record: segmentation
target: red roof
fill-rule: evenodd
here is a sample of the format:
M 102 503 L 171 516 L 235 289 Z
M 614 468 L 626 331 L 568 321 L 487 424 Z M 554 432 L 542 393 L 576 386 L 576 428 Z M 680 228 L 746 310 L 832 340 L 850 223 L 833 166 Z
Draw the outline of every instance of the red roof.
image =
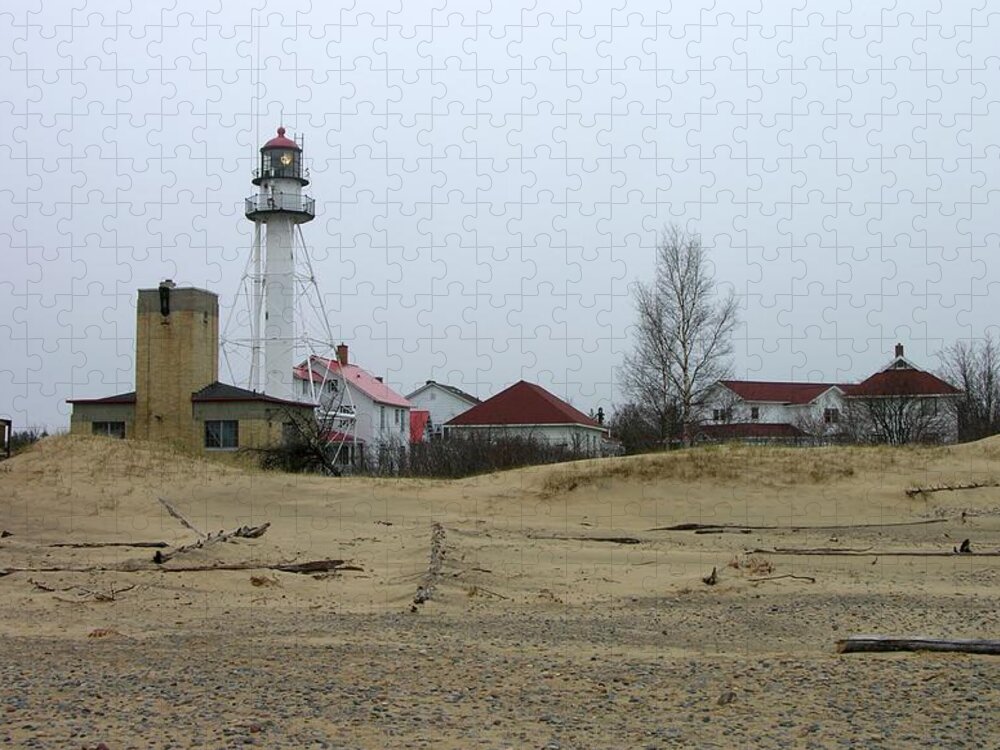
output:
M 925 371 L 909 368 L 889 369 L 874 374 L 859 384 L 845 387 L 845 394 L 850 397 L 909 396 L 946 396 L 960 394 L 959 390 L 937 377 Z
M 593 419 L 539 386 L 522 380 L 447 422 L 448 426 L 577 424 L 592 427 L 601 427 Z
M 378 403 L 405 408 L 411 408 L 410 402 L 372 375 L 357 365 L 350 364 L 343 366 L 335 359 L 331 359 L 315 356 L 311 358 L 314 367 L 312 374 L 313 381 L 320 381 L 324 379 L 323 368 L 327 370 L 325 377 L 338 376 L 346 382 L 352 385 Z M 301 380 L 305 380 L 310 378 L 309 370 L 304 363 L 294 370 L 294 378 Z
M 790 438 L 803 437 L 806 433 L 791 424 L 785 423 L 728 423 L 704 425 L 698 428 L 700 433 L 706 437 L 713 439 L 770 438 Z
M 301 150 L 298 144 L 294 141 L 285 137 L 285 128 L 280 126 L 277 130 L 277 136 L 268 141 L 262 148 L 262 150 L 276 148 L 288 148 L 296 150 Z
M 419 443 L 424 441 L 426 426 L 430 419 L 430 415 L 429 411 L 423 410 L 410 410 L 410 443 Z
M 762 381 L 721 380 L 720 383 L 732 391 L 745 401 L 775 402 L 785 404 L 801 405 L 809 403 L 826 391 L 831 388 L 838 387 L 843 389 L 847 387 L 841 384 L 823 383 L 806 383 Z

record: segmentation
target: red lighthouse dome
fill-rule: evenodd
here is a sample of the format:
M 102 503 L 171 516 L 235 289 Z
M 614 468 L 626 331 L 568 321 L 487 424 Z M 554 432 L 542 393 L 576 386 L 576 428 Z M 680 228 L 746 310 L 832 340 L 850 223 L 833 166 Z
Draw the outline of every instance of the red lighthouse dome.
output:
M 285 137 L 286 129 L 280 126 L 277 130 L 277 136 L 268 141 L 262 146 L 261 150 L 270 149 L 292 149 L 301 151 L 301 147 L 294 141 Z

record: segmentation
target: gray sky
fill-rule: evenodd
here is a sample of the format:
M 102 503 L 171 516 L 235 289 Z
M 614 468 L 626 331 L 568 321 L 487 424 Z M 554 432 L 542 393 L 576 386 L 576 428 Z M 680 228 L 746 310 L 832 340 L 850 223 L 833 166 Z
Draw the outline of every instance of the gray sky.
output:
M 768 2 L 767 12 L 746 12 L 744 3 L 615 3 L 621 10 L 589 1 L 583 13 L 566 12 L 566 3 L 461 2 L 435 11 L 352 1 L 360 10 L 309 0 L 247 3 L 179 2 L 168 12 L 129 2 L 85 4 L 82 11 L 47 2 L 42 13 L 0 12 L 0 154 L 7 165 L 0 190 L 0 412 L 22 425 L 67 426 L 69 397 L 95 397 L 133 388 L 134 292 L 166 277 L 214 290 L 231 306 L 249 249 L 252 224 L 241 215 L 258 149 L 280 123 L 305 137 L 318 218 L 304 227 L 336 336 L 350 344 L 354 359 L 404 392 L 433 377 L 487 397 L 520 377 L 540 383 L 586 410 L 618 401 L 615 370 L 629 342 L 629 282 L 649 276 L 656 235 L 665 222 L 678 221 L 713 247 L 719 283 L 741 295 L 744 310 L 734 365 L 744 378 L 846 380 L 863 377 L 887 360 L 897 339 L 917 362 L 931 367 L 934 352 L 956 339 L 981 336 L 998 319 L 988 300 L 1000 291 L 1000 149 L 992 144 L 1000 130 L 1000 15 L 972 9 L 984 3 L 900 3 L 815 2 L 803 11 Z

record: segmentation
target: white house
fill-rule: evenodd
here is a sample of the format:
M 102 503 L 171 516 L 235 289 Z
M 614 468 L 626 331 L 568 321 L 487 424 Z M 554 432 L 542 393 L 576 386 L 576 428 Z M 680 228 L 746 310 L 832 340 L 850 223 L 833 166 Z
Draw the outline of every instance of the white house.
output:
M 592 455 L 600 455 L 607 430 L 588 416 L 539 386 L 522 380 L 448 421 L 445 426 L 451 435 L 487 434 L 493 437 L 515 436 L 532 438 Z
M 428 380 L 425 384 L 406 396 L 413 409 L 426 411 L 429 416 L 426 422 L 426 433 L 430 439 L 439 439 L 445 436 L 445 423 L 483 402 L 477 398 L 456 387 Z
M 331 428 L 331 438 L 341 445 L 338 462 L 354 463 L 366 456 L 377 462 L 380 450 L 404 448 L 410 443 L 410 402 L 384 383 L 382 378 L 371 374 L 359 366 L 349 362 L 349 348 L 343 344 L 337 347 L 337 358 L 333 360 L 315 356 L 295 369 L 294 374 L 297 392 L 305 396 L 321 391 L 318 395 L 322 413 L 328 415 Z
M 957 417 L 948 402 L 961 394 L 957 389 L 905 358 L 902 344 L 897 344 L 893 359 L 861 383 L 813 383 L 766 381 L 720 380 L 709 389 L 697 411 L 698 433 L 702 439 L 742 439 L 755 440 L 847 437 L 865 440 L 889 442 L 929 441 L 952 442 L 957 438 Z

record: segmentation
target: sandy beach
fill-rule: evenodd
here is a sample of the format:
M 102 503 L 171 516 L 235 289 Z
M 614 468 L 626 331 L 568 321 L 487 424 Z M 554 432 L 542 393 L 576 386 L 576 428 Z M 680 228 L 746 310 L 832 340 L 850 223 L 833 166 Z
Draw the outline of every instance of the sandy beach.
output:
M 533 468 L 456 481 L 327 478 L 263 472 L 238 463 L 206 460 L 142 443 L 64 436 L 48 439 L 0 466 L 0 594 L 4 657 L 0 662 L 0 745 L 37 748 L 277 748 L 522 748 L 999 747 L 1000 658 L 957 654 L 837 654 L 836 639 L 858 634 L 1000 638 L 1000 555 L 1000 496 L 1000 439 L 946 448 L 780 448 L 728 446 Z M 204 535 L 270 523 L 263 536 L 212 542 L 181 524 L 160 498 Z M 278 565 L 340 559 L 339 569 L 313 574 L 282 572 Z M 907 495 L 906 489 L 970 483 L 987 486 Z M 203 544 L 156 565 L 152 557 L 199 541 Z M 720 525 L 703 531 L 662 529 L 679 524 Z M 950 554 L 968 538 L 973 554 Z

